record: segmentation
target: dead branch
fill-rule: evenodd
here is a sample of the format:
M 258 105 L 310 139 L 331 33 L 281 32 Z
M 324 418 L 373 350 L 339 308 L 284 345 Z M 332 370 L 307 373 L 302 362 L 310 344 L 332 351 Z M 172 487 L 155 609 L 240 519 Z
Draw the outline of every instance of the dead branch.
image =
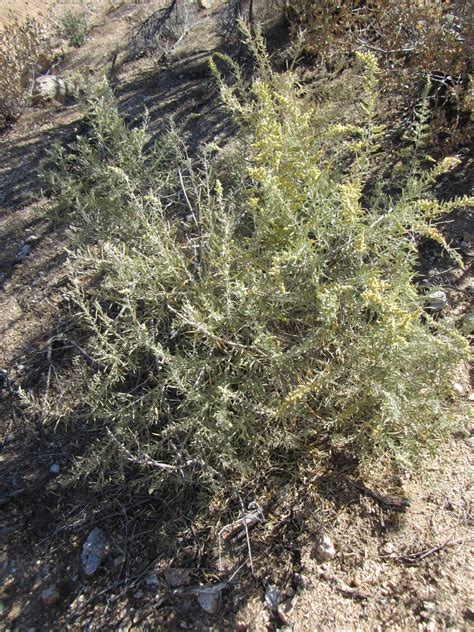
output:
M 451 536 L 446 541 L 440 544 L 425 550 L 416 553 L 400 556 L 395 559 L 404 563 L 409 564 L 416 564 L 420 562 L 430 556 L 448 547 L 453 546 L 467 542 L 474 541 L 474 536 L 462 538 L 455 539 L 454 541 Z

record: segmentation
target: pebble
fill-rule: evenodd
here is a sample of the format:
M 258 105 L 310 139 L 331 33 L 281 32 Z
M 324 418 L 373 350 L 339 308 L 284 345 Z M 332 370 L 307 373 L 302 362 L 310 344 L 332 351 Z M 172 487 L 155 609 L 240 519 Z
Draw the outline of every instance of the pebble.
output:
M 273 610 L 277 608 L 281 601 L 282 597 L 281 591 L 278 587 L 273 585 L 269 585 L 265 593 L 265 605 L 269 610 Z
M 49 470 L 51 474 L 55 474 L 55 475 L 59 473 L 60 469 L 60 468 L 59 464 L 55 464 L 57 463 L 53 464 L 52 464 Z
M 178 569 L 171 569 L 166 572 L 165 577 L 166 581 L 170 587 L 174 588 L 179 587 L 185 586 L 189 584 L 191 580 L 191 569 Z
M 97 527 L 92 530 L 83 546 L 81 557 L 84 573 L 88 576 L 95 574 L 105 557 L 106 553 L 107 542 L 105 532 Z
M 471 283 L 468 287 L 468 292 L 472 295 L 474 295 L 474 283 Z
M 334 559 L 336 555 L 336 551 L 334 545 L 332 541 L 328 536 L 324 536 L 318 543 L 316 546 L 316 553 L 318 557 L 322 560 L 326 561 Z
M 53 585 L 42 591 L 41 598 L 44 604 L 48 606 L 54 605 L 58 601 L 60 596 L 57 587 Z
M 459 383 L 457 382 L 453 384 L 453 389 L 455 392 L 456 393 L 461 396 L 464 395 L 464 387 Z
M 160 586 L 160 582 L 158 577 L 155 573 L 148 575 L 145 580 L 145 584 L 150 587 L 156 587 Z
M 17 261 L 20 262 L 24 260 L 30 253 L 32 248 L 30 244 L 25 243 L 21 248 L 17 257 Z
M 197 596 L 198 602 L 202 609 L 211 614 L 215 614 L 218 609 L 220 604 L 221 594 L 227 584 L 223 582 L 217 584 L 200 588 Z
M 383 551 L 385 555 L 393 557 L 395 555 L 396 549 L 395 545 L 391 542 L 387 542 L 383 547 Z
M 442 311 L 447 304 L 448 300 L 446 293 L 442 290 L 438 290 L 429 294 L 428 299 L 428 305 L 430 310 L 434 312 L 438 312 Z

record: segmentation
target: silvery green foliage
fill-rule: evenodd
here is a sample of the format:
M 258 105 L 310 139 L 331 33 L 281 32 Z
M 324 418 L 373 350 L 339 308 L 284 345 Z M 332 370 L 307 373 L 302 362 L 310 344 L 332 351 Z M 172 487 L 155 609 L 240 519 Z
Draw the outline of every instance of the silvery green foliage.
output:
M 458 364 L 467 354 L 467 344 L 448 318 L 433 320 L 413 282 L 417 254 L 413 237 L 420 232 L 443 242 L 430 219 L 472 200 L 437 203 L 430 194 L 431 185 L 448 163 L 423 172 L 409 155 L 401 190 L 391 195 L 383 178 L 374 185 L 370 196 L 363 193 L 383 130 L 377 123 L 377 67 L 373 56 L 362 56 L 364 88 L 354 126 L 340 125 L 321 116 L 290 74 L 273 75 L 259 36 L 251 43 L 259 64 L 256 80 L 246 85 L 238 74 L 230 88 L 219 75 L 224 103 L 240 121 L 244 134 L 237 151 L 240 160 L 210 159 L 216 147 L 207 148 L 194 162 L 185 156 L 174 133 L 146 153 L 146 128 L 127 130 L 106 87 L 92 103 L 90 136 L 78 140 L 73 150 L 58 150 L 54 158 L 58 167 L 50 176 L 50 187 L 57 192 L 56 216 L 67 217 L 90 245 L 78 247 L 74 260 L 73 296 L 91 336 L 90 349 L 100 368 L 91 379 L 87 415 L 109 431 L 95 454 L 98 470 L 120 474 L 127 463 L 135 463 L 154 484 L 171 475 L 219 486 L 249 481 L 274 467 L 297 468 L 332 450 L 346 450 L 361 459 L 391 459 L 407 465 L 422 451 L 435 447 L 448 436 L 453 424 L 447 403 Z

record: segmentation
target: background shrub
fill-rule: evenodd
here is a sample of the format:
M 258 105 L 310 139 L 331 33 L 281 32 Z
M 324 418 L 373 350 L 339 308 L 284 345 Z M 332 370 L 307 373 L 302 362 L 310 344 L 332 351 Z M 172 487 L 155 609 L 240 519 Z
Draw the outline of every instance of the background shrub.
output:
M 65 10 L 60 19 L 58 29 L 60 36 L 64 38 L 71 46 L 78 47 L 83 45 L 90 30 L 90 25 L 87 16 L 86 10 L 83 6 L 81 9 L 71 9 Z
M 449 160 L 423 171 L 423 137 L 426 132 L 427 102 L 422 103 L 395 182 L 374 173 L 382 129 L 377 120 L 378 67 L 372 54 L 360 55 L 363 79 L 353 125 L 341 125 L 327 118 L 323 107 L 316 109 L 291 74 L 273 75 L 260 36 L 250 43 L 258 64 L 258 78 L 246 85 L 232 61 L 221 57 L 235 72 L 232 87 L 226 84 L 213 64 L 225 104 L 241 123 L 242 135 L 235 162 L 212 158 L 217 148 L 207 147 L 197 161 L 190 161 L 173 132 L 146 154 L 146 128 L 130 130 L 123 124 L 107 88 L 91 104 L 91 132 L 71 149 L 57 149 L 50 159 L 58 166 L 49 176 L 49 189 L 57 195 L 56 217 L 67 217 L 79 238 L 72 269 L 73 297 L 91 337 L 89 348 L 100 368 L 90 380 L 87 417 L 106 430 L 104 439 L 83 467 L 122 476 L 129 466 L 142 470 L 147 485 L 154 487 L 171 475 L 219 488 L 249 483 L 279 467 L 290 474 L 335 450 L 344 450 L 357 458 L 409 464 L 422 452 L 446 440 L 452 427 L 449 398 L 459 362 L 467 356 L 467 345 L 450 319 L 432 319 L 414 283 L 417 254 L 414 236 L 422 233 L 444 243 L 431 220 L 473 200 L 465 198 L 439 204 L 429 192 L 437 177 L 454 165 Z
M 461 124 L 472 123 L 472 95 L 473 25 L 469 3 L 457 0 L 435 0 L 428 2 L 421 0 L 381 0 L 373 3 L 357 0 L 322 0 L 315 2 L 308 0 L 290 0 L 287 11 L 294 32 L 299 34 L 305 52 L 330 68 L 339 70 L 351 62 L 356 51 L 370 51 L 377 57 L 382 73 L 384 91 L 398 99 L 413 104 L 418 98 L 426 76 L 431 76 L 433 103 L 437 108 L 432 110 L 432 127 L 451 136 Z
M 28 18 L 23 21 L 13 15 L 0 31 L 0 66 L 3 70 L 0 74 L 0 128 L 16 119 L 30 98 L 33 76 L 42 53 L 43 43 L 43 37 L 41 29 L 37 21 L 32 18 Z

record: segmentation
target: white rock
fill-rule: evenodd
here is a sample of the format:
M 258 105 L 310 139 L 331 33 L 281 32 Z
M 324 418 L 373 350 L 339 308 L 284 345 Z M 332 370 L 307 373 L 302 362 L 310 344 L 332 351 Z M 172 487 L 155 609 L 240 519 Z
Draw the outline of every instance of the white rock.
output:
M 70 93 L 69 86 L 65 80 L 55 75 L 42 75 L 37 77 L 34 84 L 32 93 L 33 101 L 39 103 L 47 101 L 55 100 L 63 102 Z
M 199 4 L 199 7 L 203 9 L 212 9 L 214 5 L 214 0 L 198 0 Z
M 453 389 L 455 392 L 456 393 L 461 396 L 465 394 L 464 393 L 465 391 L 463 385 L 457 382 L 453 384 Z
M 390 556 L 394 556 L 396 549 L 395 545 L 391 542 L 387 542 L 383 547 L 383 551 L 385 555 Z
M 438 312 L 442 311 L 447 304 L 448 300 L 446 293 L 442 290 L 438 290 L 429 294 L 428 299 L 428 306 L 430 310 L 434 312 Z
M 92 530 L 83 546 L 81 557 L 84 573 L 88 576 L 93 575 L 98 569 L 106 555 L 107 542 L 105 532 L 101 529 L 97 527 Z
M 318 543 L 316 547 L 316 552 L 318 556 L 321 560 L 325 560 L 325 561 L 334 559 L 336 555 L 336 551 L 334 545 L 332 541 L 328 536 L 324 536 Z

